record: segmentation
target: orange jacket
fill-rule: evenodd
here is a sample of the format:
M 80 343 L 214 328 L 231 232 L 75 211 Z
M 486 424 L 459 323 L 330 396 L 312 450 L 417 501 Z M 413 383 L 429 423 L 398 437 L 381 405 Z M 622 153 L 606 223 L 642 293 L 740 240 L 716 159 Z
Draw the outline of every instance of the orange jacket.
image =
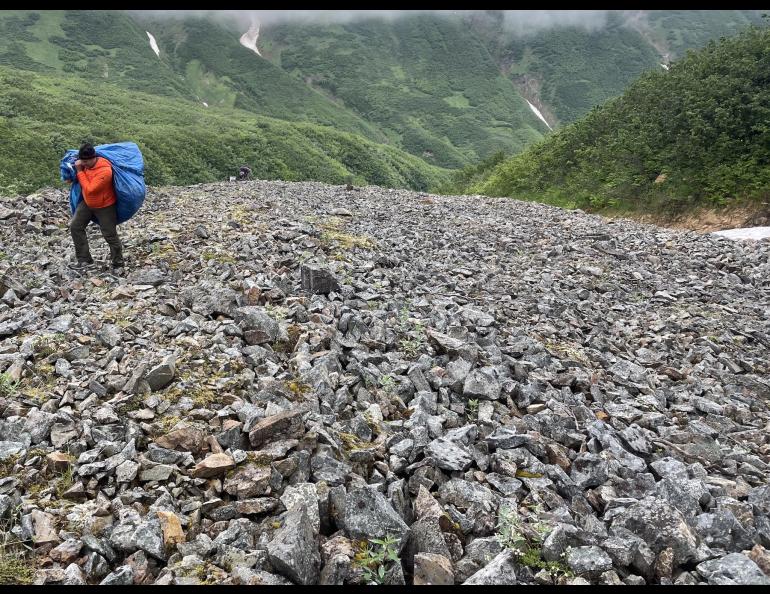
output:
M 110 162 L 104 158 L 98 157 L 94 167 L 77 172 L 77 179 L 81 186 L 85 203 L 90 208 L 95 209 L 106 208 L 116 203 L 116 196 L 114 190 L 112 181 L 113 177 L 112 168 Z

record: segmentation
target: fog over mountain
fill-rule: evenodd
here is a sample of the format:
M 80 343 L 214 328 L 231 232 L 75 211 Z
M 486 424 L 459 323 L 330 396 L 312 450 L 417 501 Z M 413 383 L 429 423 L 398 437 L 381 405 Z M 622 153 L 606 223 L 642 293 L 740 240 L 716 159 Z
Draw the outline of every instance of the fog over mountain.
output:
M 234 22 L 247 27 L 253 20 L 264 24 L 272 24 L 290 22 L 344 23 L 358 20 L 375 19 L 392 20 L 421 13 L 439 14 L 449 16 L 461 16 L 480 11 L 462 10 L 221 10 L 157 10 L 153 11 L 130 11 L 134 14 L 146 15 L 156 18 L 183 19 L 192 16 Z M 504 12 L 504 24 L 511 32 L 522 35 L 529 34 L 556 27 L 579 27 L 588 30 L 601 29 L 607 22 L 608 10 L 508 10 Z

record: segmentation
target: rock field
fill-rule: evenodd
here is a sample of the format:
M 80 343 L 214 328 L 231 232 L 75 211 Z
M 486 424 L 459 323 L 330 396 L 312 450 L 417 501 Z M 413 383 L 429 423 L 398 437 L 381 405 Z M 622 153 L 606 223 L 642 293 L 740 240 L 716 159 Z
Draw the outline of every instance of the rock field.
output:
M 95 227 L 89 231 L 97 268 L 72 271 L 67 195 L 53 188 L 0 203 L 0 583 L 100 584 L 770 584 L 770 241 L 740 242 L 506 199 L 437 196 L 399 190 L 258 181 L 150 189 L 141 213 L 120 228 L 128 269 L 115 277 L 106 267 L 107 247 Z

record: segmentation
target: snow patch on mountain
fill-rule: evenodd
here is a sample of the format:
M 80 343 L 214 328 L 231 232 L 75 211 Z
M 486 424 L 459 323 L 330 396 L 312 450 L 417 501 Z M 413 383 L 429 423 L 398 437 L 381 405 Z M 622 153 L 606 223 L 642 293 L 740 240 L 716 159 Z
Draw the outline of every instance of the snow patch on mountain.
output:
M 239 42 L 245 47 L 254 51 L 258 55 L 262 57 L 257 46 L 257 41 L 259 34 L 260 26 L 258 22 L 253 21 L 248 31 L 240 37 Z
M 735 240 L 761 240 L 766 238 L 770 238 L 770 226 L 766 226 L 764 227 L 758 227 L 740 228 L 718 231 L 713 234 Z
M 532 103 L 525 99 L 527 102 L 529 106 L 538 118 L 547 126 L 549 130 L 553 130 L 546 120 L 543 116 L 539 109 L 532 104 Z
M 160 57 L 160 53 L 158 45 L 154 37 L 150 32 L 146 31 L 146 33 L 148 36 L 151 47 L 158 57 Z

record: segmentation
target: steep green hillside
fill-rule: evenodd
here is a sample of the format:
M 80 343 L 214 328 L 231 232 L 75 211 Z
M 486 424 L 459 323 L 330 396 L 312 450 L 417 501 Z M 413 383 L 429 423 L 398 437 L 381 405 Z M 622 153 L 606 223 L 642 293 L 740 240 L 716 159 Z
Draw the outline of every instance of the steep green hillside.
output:
M 356 115 L 340 108 L 238 43 L 238 36 L 213 22 L 194 19 L 183 21 L 138 21 L 122 11 L 73 11 L 14 11 L 0 14 L 0 64 L 36 71 L 73 73 L 90 80 L 108 81 L 126 88 L 166 96 L 193 99 L 215 106 L 238 107 L 262 115 L 293 121 L 311 122 L 365 135 L 381 142 L 385 137 Z M 146 30 L 153 34 L 160 48 L 160 57 L 153 52 Z
M 129 93 L 113 84 L 58 74 L 42 74 L 0 66 L 0 192 L 4 194 L 29 192 L 43 186 L 57 183 L 59 160 L 66 149 L 76 147 L 85 139 L 98 143 L 133 140 L 141 147 L 147 163 L 147 181 L 151 184 L 187 184 L 227 179 L 245 162 L 253 168 L 255 177 L 264 179 L 309 180 L 343 183 L 347 175 L 352 174 L 355 182 L 424 190 L 445 178 L 445 172 L 395 148 L 375 143 L 356 135 L 317 125 L 293 123 L 254 115 L 244 110 L 222 108 L 209 110 L 197 102 L 163 97 L 137 91 Z
M 161 97 L 160 106 L 183 102 L 180 113 L 199 105 L 185 129 L 192 137 L 211 134 L 195 125 L 209 121 L 202 115 L 207 109 L 218 123 L 231 116 L 242 122 L 246 112 L 291 123 L 290 130 L 299 130 L 297 124 L 320 125 L 356 135 L 354 145 L 362 138 L 406 152 L 431 165 L 458 170 L 457 184 L 483 177 L 501 153 L 514 155 L 549 134 L 548 127 L 535 116 L 526 100 L 536 105 L 554 128 L 573 121 L 608 99 L 620 95 L 627 85 L 644 71 L 661 71 L 668 58 L 720 35 L 734 33 L 758 18 L 758 11 L 613 11 L 604 26 L 593 30 L 559 26 L 550 29 L 514 34 L 504 23 L 502 11 L 479 11 L 461 18 L 422 13 L 392 20 L 356 20 L 343 24 L 313 24 L 294 22 L 262 26 L 258 43 L 263 58 L 238 43 L 245 26 L 187 17 L 163 18 L 135 12 L 86 10 L 46 11 L 0 11 L 0 66 L 47 76 L 76 75 L 85 94 L 105 83 L 110 100 L 118 89 Z M 145 117 L 128 102 L 118 119 L 131 121 Z M 73 124 L 53 116 L 48 119 L 58 130 Z M 309 163 L 290 167 L 291 171 L 309 171 L 313 164 Z M 151 47 L 148 32 L 158 41 L 160 56 Z M 68 97 L 81 102 L 76 84 Z M 421 171 L 425 167 L 418 161 L 409 161 Z M 3 170 L 7 180 L 15 174 Z
M 128 16 L 119 12 L 109 11 L 1 11 L 0 16 L 0 64 L 20 69 L 51 73 L 64 73 L 75 74 L 89 81 L 108 81 L 131 90 L 137 90 L 170 97 L 194 98 L 183 78 L 174 73 L 163 60 L 159 60 L 151 48 L 146 33 Z
M 595 208 L 617 205 L 642 209 L 655 205 L 674 209 L 695 203 L 724 204 L 735 199 L 767 198 L 770 188 L 770 29 L 753 27 L 738 36 L 714 42 L 672 64 L 670 71 L 644 73 L 620 98 L 614 99 L 533 147 L 495 167 L 482 182 L 461 189 L 491 195 L 508 196 Z
M 695 49 L 704 46 L 708 41 L 724 36 L 733 36 L 750 25 L 761 23 L 761 10 L 668 10 L 666 11 L 647 11 L 647 19 L 653 32 L 652 36 L 661 41 L 665 52 L 669 53 L 671 58 L 675 59 L 684 55 L 688 49 Z
M 420 15 L 388 22 L 370 20 L 334 25 L 309 25 L 289 24 L 267 27 L 259 38 L 264 54 L 287 71 L 311 84 L 385 130 L 397 145 L 432 162 L 449 167 L 457 167 L 502 149 L 512 153 L 539 139 L 547 129 L 535 116 L 510 82 L 504 78 L 484 43 L 462 21 L 429 15 Z
M 189 19 L 182 21 L 143 20 L 156 38 L 161 50 L 161 55 L 175 71 L 181 75 L 199 98 L 213 106 L 225 104 L 255 113 L 292 121 L 310 122 L 364 135 L 379 142 L 387 141 L 387 137 L 360 116 L 339 106 L 315 90 L 240 44 L 238 34 L 211 21 L 198 19 Z M 218 96 L 225 100 L 217 100 Z
M 684 54 L 685 50 L 700 48 L 710 40 L 725 35 L 732 35 L 761 20 L 758 11 L 691 11 L 622 11 L 610 12 L 603 27 L 593 30 L 576 27 L 561 27 L 548 29 L 529 35 L 514 35 L 503 27 L 502 11 L 489 11 L 471 18 L 472 27 L 486 42 L 504 72 L 524 95 L 541 109 L 552 126 L 572 122 L 607 100 L 619 94 L 644 71 L 663 69 L 661 65 Z

